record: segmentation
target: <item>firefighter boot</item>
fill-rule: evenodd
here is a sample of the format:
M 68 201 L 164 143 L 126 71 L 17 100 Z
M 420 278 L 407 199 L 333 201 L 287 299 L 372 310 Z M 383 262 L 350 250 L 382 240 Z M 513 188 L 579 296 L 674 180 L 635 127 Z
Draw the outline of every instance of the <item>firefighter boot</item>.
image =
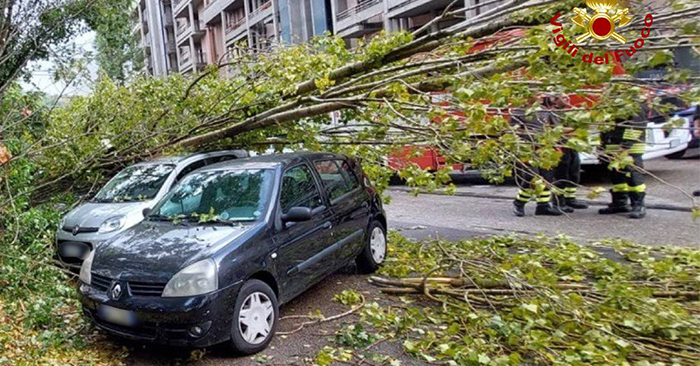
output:
M 575 198 L 566 198 L 566 203 L 568 207 L 570 207 L 574 209 L 585 209 L 589 208 L 588 204 L 585 203 L 578 200 L 574 197 Z
M 577 191 L 577 187 L 567 187 L 564 189 L 565 193 L 564 194 L 566 205 L 574 209 L 587 209 L 588 205 L 582 202 L 577 200 L 576 195 Z
M 565 214 L 558 208 L 553 206 L 548 202 L 542 202 L 538 203 L 536 208 L 535 215 L 555 216 L 559 216 Z
M 639 219 L 644 218 L 646 214 L 646 210 L 644 202 L 645 192 L 630 192 L 630 198 L 632 205 L 632 210 L 629 216 L 634 219 Z
M 631 207 L 628 203 L 629 196 L 627 192 L 611 192 L 612 196 L 612 202 L 605 208 L 599 209 L 599 214 L 606 214 L 627 213 L 631 211 Z
M 554 197 L 553 202 L 554 207 L 558 208 L 561 211 L 565 213 L 572 213 L 574 212 L 574 208 L 569 206 L 566 199 L 563 195 L 558 195 Z
M 515 200 L 513 203 L 514 207 L 513 211 L 516 216 L 521 217 L 525 215 L 525 211 L 524 210 L 525 206 L 525 202 L 519 200 Z

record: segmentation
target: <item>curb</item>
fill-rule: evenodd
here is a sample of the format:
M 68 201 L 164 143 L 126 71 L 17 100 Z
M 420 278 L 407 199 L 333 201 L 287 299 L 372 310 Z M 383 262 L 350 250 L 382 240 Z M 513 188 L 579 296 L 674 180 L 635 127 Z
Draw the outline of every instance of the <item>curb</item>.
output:
M 481 198 L 512 201 L 513 197 L 498 195 L 485 194 L 466 192 L 456 192 L 451 195 L 441 191 L 435 191 L 431 192 L 420 190 L 420 194 L 435 195 Z M 663 210 L 681 212 L 692 212 L 691 208 L 679 206 L 662 204 L 646 204 L 646 208 L 649 209 Z M 607 202 L 582 199 L 579 200 L 593 206 L 607 206 Z M 407 187 L 389 187 L 387 191 L 395 191 L 411 193 L 414 191 Z

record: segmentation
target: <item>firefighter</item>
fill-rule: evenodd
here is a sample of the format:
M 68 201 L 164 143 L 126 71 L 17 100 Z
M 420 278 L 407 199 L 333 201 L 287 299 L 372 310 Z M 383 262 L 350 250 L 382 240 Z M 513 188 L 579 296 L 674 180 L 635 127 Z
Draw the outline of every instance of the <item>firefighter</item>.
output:
M 514 207 L 513 211 L 516 216 L 521 217 L 525 215 L 524 209 L 527 202 L 534 199 L 537 203 L 535 215 L 560 216 L 563 212 L 551 204 L 551 187 L 554 180 L 554 170 L 549 170 L 540 168 L 536 168 L 524 163 L 520 163 L 516 166 L 515 177 L 516 183 L 520 189 L 513 203 Z M 545 125 L 552 125 L 556 123 L 556 116 L 550 109 L 552 104 L 550 96 L 545 96 L 542 101 L 544 109 L 536 114 L 533 118 L 526 117 L 522 111 L 515 111 L 511 117 L 511 123 L 522 125 L 524 132 L 523 136 L 534 144 L 537 142 L 533 133 L 542 132 Z M 537 176 L 542 179 L 536 179 Z
M 577 200 L 576 196 L 577 192 L 577 187 L 580 181 L 581 163 L 579 154 L 576 150 L 565 147 L 561 149 L 562 155 L 561 159 L 555 170 L 555 185 L 557 193 L 554 197 L 553 203 L 564 213 L 572 213 L 576 209 L 587 209 L 588 205 Z M 567 96 L 559 96 L 552 98 L 552 108 L 563 110 L 569 106 L 569 102 Z M 569 132 L 574 131 L 570 127 L 566 127 L 564 132 Z
M 599 210 L 599 214 L 629 213 L 629 218 L 640 219 L 646 216 L 646 210 L 644 202 L 646 193 L 646 187 L 642 173 L 643 165 L 642 155 L 644 154 L 646 146 L 646 117 L 649 109 L 642 107 L 642 113 L 630 121 L 617 120 L 614 129 L 601 135 L 602 146 L 606 154 L 618 154 L 626 151 L 633 160 L 633 164 L 620 169 L 612 169 L 611 178 L 613 186 L 611 190 L 612 202 L 605 208 Z

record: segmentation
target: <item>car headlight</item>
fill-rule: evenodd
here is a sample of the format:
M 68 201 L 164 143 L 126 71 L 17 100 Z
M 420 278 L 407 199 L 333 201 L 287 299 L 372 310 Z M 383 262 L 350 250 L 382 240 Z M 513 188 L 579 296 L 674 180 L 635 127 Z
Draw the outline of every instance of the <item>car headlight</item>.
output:
M 116 216 L 106 220 L 100 225 L 99 230 L 100 233 L 106 233 L 114 231 L 121 229 L 124 225 L 126 221 L 125 216 Z
M 80 271 L 79 278 L 83 283 L 90 285 L 91 283 L 91 268 L 95 253 L 95 250 L 92 250 L 88 256 L 84 261 L 82 264 Z
M 62 217 L 59 223 L 59 226 L 58 227 L 60 231 L 65 225 L 67 215 L 66 215 Z
M 162 297 L 180 297 L 200 295 L 214 291 L 218 289 L 218 279 L 216 263 L 211 259 L 205 259 L 192 264 L 178 272 L 169 280 L 164 289 Z

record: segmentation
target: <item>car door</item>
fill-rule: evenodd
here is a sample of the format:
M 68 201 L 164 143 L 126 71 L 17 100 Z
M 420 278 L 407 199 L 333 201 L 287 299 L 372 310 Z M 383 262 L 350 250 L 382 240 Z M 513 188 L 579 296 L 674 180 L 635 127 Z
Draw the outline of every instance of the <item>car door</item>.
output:
M 294 207 L 306 207 L 312 209 L 312 219 L 307 221 L 290 223 L 282 223 L 282 227 L 272 236 L 277 248 L 277 264 L 278 278 L 283 279 L 279 287 L 285 289 L 285 293 L 292 297 L 307 288 L 335 267 L 335 256 L 331 247 L 333 243 L 330 230 L 332 226 L 331 219 L 332 213 L 326 205 L 316 180 L 308 164 L 300 164 L 285 170 L 282 177 L 282 184 L 278 204 L 280 217 Z
M 338 265 L 343 265 L 354 258 L 362 245 L 369 218 L 369 193 L 362 188 L 358 177 L 348 160 L 342 159 L 332 159 L 328 160 L 314 160 L 314 167 L 319 176 L 328 195 L 328 200 L 333 213 L 332 218 L 334 244 L 338 246 L 337 257 Z

